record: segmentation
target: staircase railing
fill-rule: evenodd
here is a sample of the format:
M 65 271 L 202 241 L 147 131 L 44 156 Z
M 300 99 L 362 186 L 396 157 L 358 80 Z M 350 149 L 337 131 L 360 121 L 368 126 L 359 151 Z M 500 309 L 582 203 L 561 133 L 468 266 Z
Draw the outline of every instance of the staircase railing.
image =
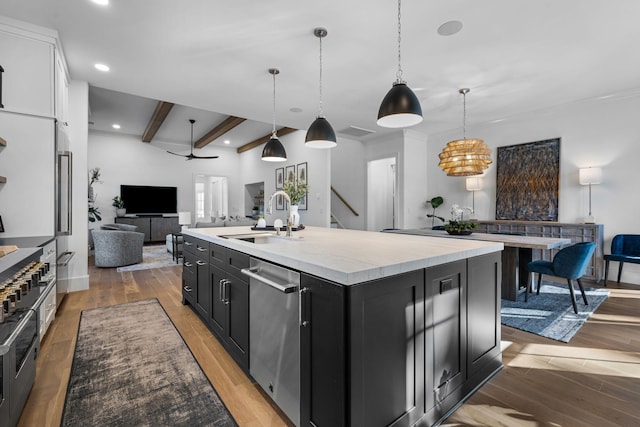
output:
M 359 216 L 358 212 L 354 210 L 348 202 L 337 192 L 333 186 L 331 186 L 331 190 L 344 205 L 356 216 Z

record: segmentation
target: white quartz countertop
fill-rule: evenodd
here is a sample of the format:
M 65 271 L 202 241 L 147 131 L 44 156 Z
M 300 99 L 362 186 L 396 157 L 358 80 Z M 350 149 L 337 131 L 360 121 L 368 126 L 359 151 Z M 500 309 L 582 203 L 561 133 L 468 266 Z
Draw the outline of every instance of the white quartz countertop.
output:
M 290 239 L 284 237 L 285 232 L 281 232 L 282 238 L 272 239 L 270 243 L 254 243 L 232 238 L 220 237 L 265 232 L 251 229 L 251 227 L 237 227 L 195 228 L 183 230 L 183 234 L 198 238 L 303 272 L 345 285 L 351 285 L 481 255 L 503 250 L 503 243 L 466 240 L 376 232 L 316 227 L 307 227 L 303 230 L 293 232 Z

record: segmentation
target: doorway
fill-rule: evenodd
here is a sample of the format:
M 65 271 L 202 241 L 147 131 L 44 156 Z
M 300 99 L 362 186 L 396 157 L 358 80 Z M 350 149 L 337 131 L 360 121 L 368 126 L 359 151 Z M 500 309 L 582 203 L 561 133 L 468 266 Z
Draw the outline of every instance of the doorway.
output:
M 397 221 L 396 217 L 397 211 L 397 161 L 395 156 L 368 161 L 367 166 L 367 230 L 372 231 L 379 231 L 388 228 L 396 228 Z
M 211 222 L 213 218 L 228 217 L 228 183 L 226 177 L 222 177 L 199 174 L 194 175 L 194 194 L 195 198 L 194 202 L 195 222 Z

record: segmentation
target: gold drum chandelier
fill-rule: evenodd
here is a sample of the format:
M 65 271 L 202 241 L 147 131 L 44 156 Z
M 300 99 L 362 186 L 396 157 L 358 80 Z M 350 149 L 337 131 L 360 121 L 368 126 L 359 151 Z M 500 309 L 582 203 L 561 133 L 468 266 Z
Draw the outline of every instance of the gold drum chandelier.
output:
M 466 139 L 466 94 L 470 91 L 467 87 L 458 91 L 463 97 L 463 139 L 456 140 L 448 142 L 439 155 L 440 160 L 439 165 L 448 176 L 470 176 L 482 174 L 489 166 L 492 162 L 490 155 L 491 151 L 487 145 L 480 139 Z

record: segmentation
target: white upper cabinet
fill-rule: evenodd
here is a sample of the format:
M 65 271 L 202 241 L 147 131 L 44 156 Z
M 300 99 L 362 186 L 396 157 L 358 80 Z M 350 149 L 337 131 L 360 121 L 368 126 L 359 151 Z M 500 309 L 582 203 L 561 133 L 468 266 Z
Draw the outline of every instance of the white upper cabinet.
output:
M 2 80 L 2 102 L 5 106 L 3 110 L 47 117 L 54 117 L 54 76 L 55 42 L 48 42 L 38 37 L 31 37 L 25 32 L 13 31 L 13 28 L 0 25 L 0 64 L 4 69 Z
M 69 82 L 67 76 L 64 60 L 56 49 L 55 70 L 55 118 L 65 126 L 67 126 L 68 116 L 68 94 Z

